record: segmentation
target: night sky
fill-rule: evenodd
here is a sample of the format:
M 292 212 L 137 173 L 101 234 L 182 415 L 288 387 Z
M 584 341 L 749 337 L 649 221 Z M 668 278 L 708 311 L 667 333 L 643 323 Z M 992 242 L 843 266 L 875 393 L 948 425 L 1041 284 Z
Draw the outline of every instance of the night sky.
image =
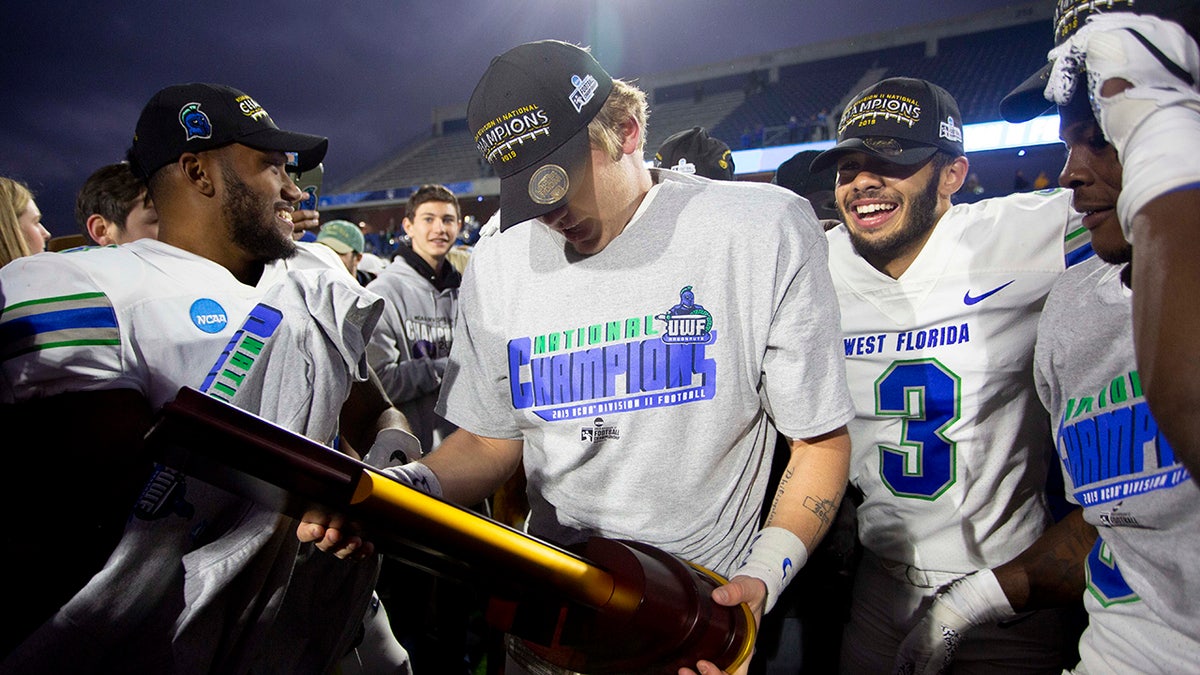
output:
M 0 110 L 0 174 L 26 181 L 35 192 L 47 226 L 55 236 L 77 232 L 72 213 L 75 193 L 95 167 L 122 159 L 141 107 L 160 87 L 179 82 L 208 81 L 231 85 L 253 96 L 282 128 L 329 136 L 330 149 L 325 161 L 326 193 L 429 132 L 433 107 L 465 103 L 491 58 L 517 44 L 534 39 L 553 38 L 592 46 L 597 59 L 617 78 L 676 71 L 785 48 L 868 35 L 894 28 L 951 19 L 990 9 L 1028 4 L 1028 0 L 958 0 L 952 3 L 923 0 L 745 0 L 437 0 L 337 2 L 71 2 L 16 0 L 5 5 L 6 31 L 0 46 L 0 70 L 5 92 Z

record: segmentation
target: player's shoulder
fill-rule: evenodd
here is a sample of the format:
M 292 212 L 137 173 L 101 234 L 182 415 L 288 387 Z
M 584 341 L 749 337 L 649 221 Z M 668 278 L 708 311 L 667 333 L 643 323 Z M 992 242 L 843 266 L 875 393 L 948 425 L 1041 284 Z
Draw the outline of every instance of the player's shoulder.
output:
M 1037 228 L 1061 231 L 1072 218 L 1071 191 L 1063 188 L 1052 188 L 1033 192 L 1011 194 L 953 206 L 944 217 L 947 222 L 958 220 L 975 228 L 990 227 L 1009 229 L 1018 234 L 1022 229 Z
M 33 300 L 39 297 L 52 297 L 65 294 L 90 292 L 119 293 L 140 287 L 145 274 L 145 260 L 131 250 L 132 244 L 121 246 L 88 247 L 59 252 L 44 252 L 14 260 L 0 271 L 0 275 L 4 288 L 5 304 L 9 304 L 17 298 Z

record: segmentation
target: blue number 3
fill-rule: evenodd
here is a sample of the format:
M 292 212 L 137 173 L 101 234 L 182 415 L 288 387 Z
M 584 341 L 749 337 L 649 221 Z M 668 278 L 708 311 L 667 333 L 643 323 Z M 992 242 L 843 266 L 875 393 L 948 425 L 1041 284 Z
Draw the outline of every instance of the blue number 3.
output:
M 894 362 L 875 382 L 877 415 L 903 418 L 900 445 L 895 447 L 880 444 L 880 474 L 884 483 L 896 496 L 921 499 L 935 499 L 956 481 L 956 444 L 943 435 L 944 430 L 958 420 L 960 415 L 960 378 L 935 359 Z

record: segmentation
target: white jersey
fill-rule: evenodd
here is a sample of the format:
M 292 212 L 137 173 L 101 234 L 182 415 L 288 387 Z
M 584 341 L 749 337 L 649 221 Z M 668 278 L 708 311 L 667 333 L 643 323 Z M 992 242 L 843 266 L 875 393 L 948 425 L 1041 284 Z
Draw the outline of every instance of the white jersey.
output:
M 256 287 L 240 283 L 223 265 L 153 239 L 142 239 L 123 246 L 98 248 L 64 254 L 69 265 L 54 257 L 34 256 L 16 261 L 27 274 L 10 273 L 4 287 L 5 322 L 14 319 L 13 306 L 32 302 L 21 312 L 62 322 L 51 331 L 39 331 L 5 346 L 4 371 L 9 386 L 0 387 L 0 402 L 9 403 L 74 391 L 131 388 L 144 394 L 154 409 L 173 398 L 181 385 L 201 387 L 237 324 L 248 315 L 266 290 L 277 284 L 291 269 L 326 269 L 326 259 L 312 253 L 311 247 L 300 246 L 296 258 L 266 266 Z M 43 280 L 42 267 L 54 264 L 55 288 L 13 282 L 24 279 Z M 76 341 L 78 348 L 62 349 L 58 343 Z M 44 311 L 55 306 L 61 313 Z
M 830 231 L 830 267 L 840 303 L 847 377 L 857 412 L 849 427 L 853 448 L 849 478 L 865 495 L 858 511 L 860 539 L 876 556 L 925 570 L 962 574 L 1006 562 L 1029 545 L 1051 521 L 1043 491 L 1052 444 L 1046 414 L 1038 402 L 1032 379 L 1032 358 L 1038 316 L 1051 285 L 1067 266 L 1091 254 L 1090 243 L 1065 190 L 1051 190 L 954 206 L 940 219 L 920 254 L 898 280 L 879 272 L 855 252 L 844 224 Z
M 1083 507 L 1084 517 L 1101 535 L 1087 559 L 1087 590 L 1083 597 L 1090 624 L 1080 640 L 1080 673 L 1180 673 L 1200 671 L 1200 520 L 1200 490 L 1161 433 L 1142 392 L 1133 349 L 1131 293 L 1119 280 L 1120 268 L 1095 258 L 1067 272 L 1054 287 L 1039 323 L 1035 375 L 1040 396 L 1051 413 L 1067 497 Z

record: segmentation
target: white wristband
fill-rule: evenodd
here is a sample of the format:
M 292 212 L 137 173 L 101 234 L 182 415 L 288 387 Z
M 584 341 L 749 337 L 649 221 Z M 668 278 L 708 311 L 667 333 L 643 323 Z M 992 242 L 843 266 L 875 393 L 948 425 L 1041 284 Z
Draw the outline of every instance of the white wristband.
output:
M 1123 184 L 1117 203 L 1117 215 L 1127 240 L 1133 245 L 1132 227 L 1134 216 L 1150 201 L 1176 189 L 1200 183 L 1200 162 L 1196 161 L 1195 149 L 1200 140 L 1200 103 L 1160 108 L 1149 115 L 1131 135 L 1121 155 Z
M 386 467 L 409 462 L 411 458 L 421 457 L 421 448 L 418 439 L 412 434 L 402 429 L 389 427 L 379 431 L 372 446 L 363 457 L 363 462 L 375 468 L 381 469 Z
M 763 581 L 767 589 L 767 594 L 763 613 L 765 614 L 773 608 L 785 588 L 807 562 L 808 552 L 806 545 L 792 531 L 779 527 L 768 527 L 763 529 L 752 539 L 749 550 L 741 565 L 731 576 L 749 576 Z
M 897 652 L 893 672 L 898 675 L 920 675 L 945 672 L 952 661 L 961 640 L 975 626 L 1013 617 L 1014 611 L 992 570 L 986 569 L 961 577 L 939 591 L 925 614 L 902 642 Z
M 418 461 L 414 461 L 400 466 L 389 467 L 381 472 L 407 486 L 439 499 L 443 497 L 441 485 L 435 473 L 426 465 Z

